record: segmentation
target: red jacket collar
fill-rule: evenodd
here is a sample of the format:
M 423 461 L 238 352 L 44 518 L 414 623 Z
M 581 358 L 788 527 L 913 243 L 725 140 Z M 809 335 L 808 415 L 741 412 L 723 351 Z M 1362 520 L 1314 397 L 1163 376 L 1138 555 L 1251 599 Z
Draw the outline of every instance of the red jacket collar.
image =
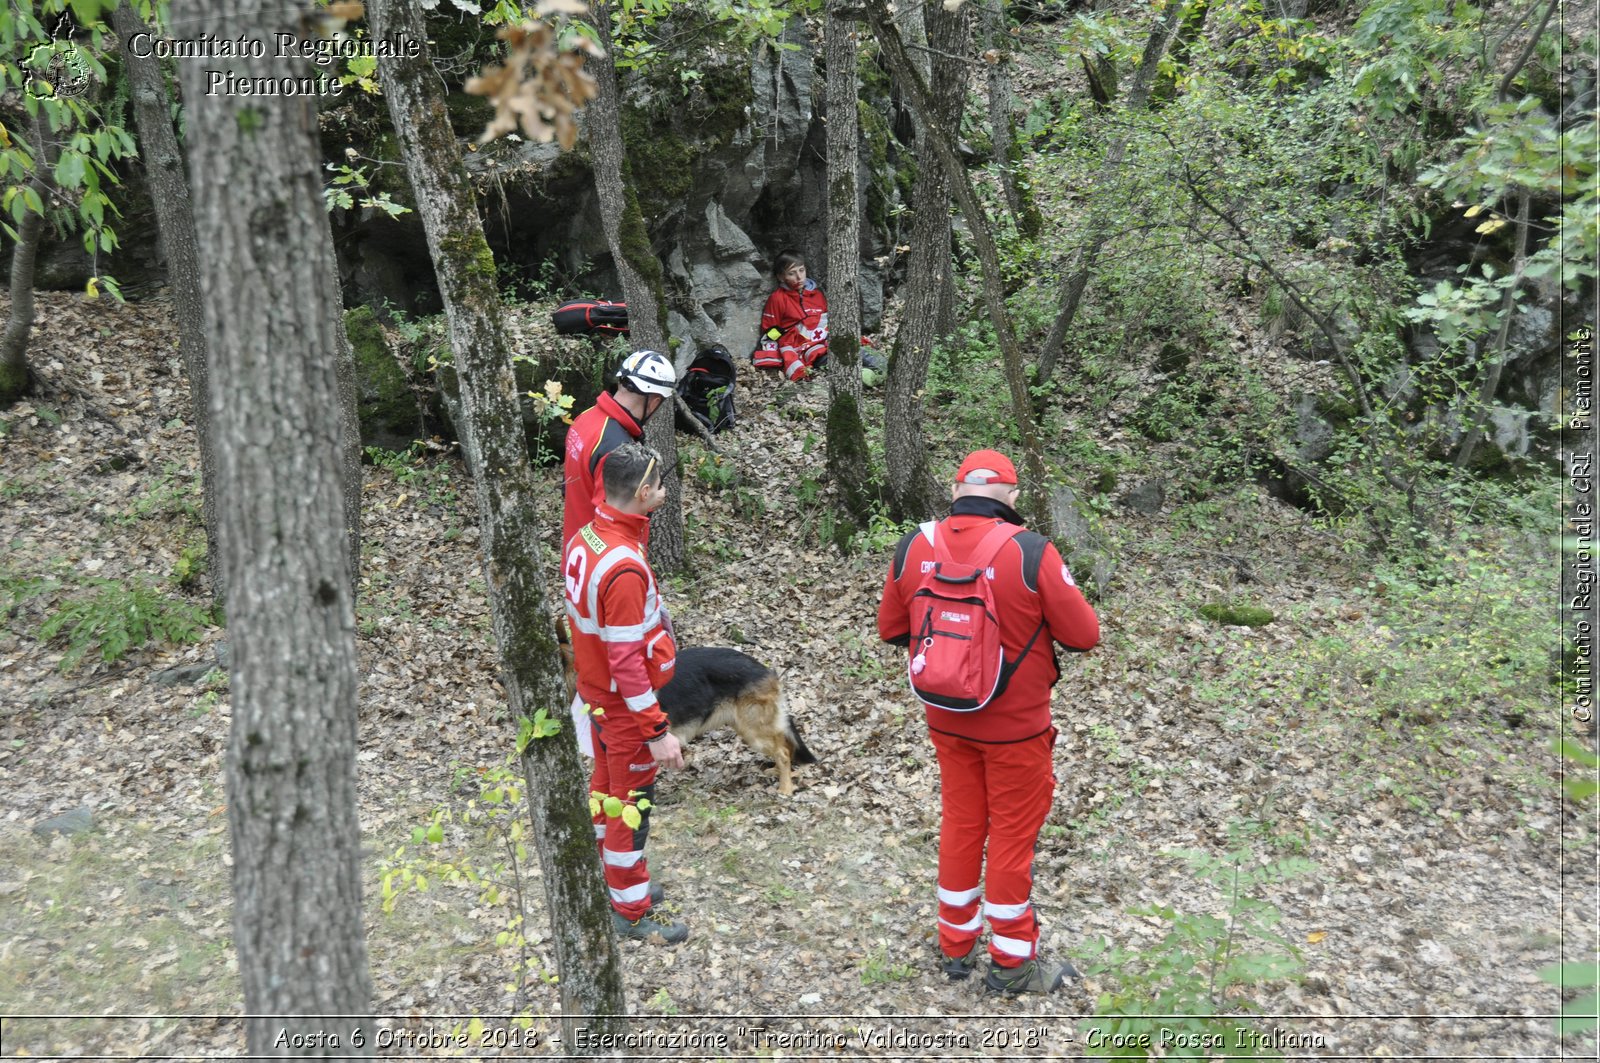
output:
M 610 532 L 614 531 L 621 534 L 634 545 L 642 544 L 649 528 L 649 515 L 635 515 L 622 512 L 606 502 L 602 502 L 597 509 L 594 521 L 596 531 L 604 537 Z
M 641 438 L 643 434 L 643 428 L 631 413 L 621 405 L 610 392 L 601 392 L 596 401 L 596 407 L 608 416 L 617 421 L 635 438 Z

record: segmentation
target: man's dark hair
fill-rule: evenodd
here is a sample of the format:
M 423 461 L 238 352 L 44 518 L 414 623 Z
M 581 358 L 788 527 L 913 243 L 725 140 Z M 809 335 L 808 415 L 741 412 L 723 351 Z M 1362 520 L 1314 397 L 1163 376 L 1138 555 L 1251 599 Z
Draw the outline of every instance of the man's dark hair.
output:
M 772 277 L 781 282 L 783 275 L 796 265 L 805 265 L 805 258 L 799 251 L 792 249 L 784 249 L 777 255 L 772 268 Z
M 607 453 L 603 469 L 603 483 L 607 501 L 615 504 L 630 499 L 647 480 L 658 480 L 661 476 L 660 455 L 652 448 L 636 442 L 628 442 Z

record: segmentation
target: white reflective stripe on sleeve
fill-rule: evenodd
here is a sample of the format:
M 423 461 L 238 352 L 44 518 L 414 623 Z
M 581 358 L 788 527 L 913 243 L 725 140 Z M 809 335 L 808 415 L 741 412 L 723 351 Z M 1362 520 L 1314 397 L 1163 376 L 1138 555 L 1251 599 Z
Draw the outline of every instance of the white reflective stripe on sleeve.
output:
M 611 899 L 614 903 L 621 904 L 635 903 L 646 898 L 649 892 L 650 882 L 647 880 L 622 890 L 611 888 L 609 892 Z
M 964 923 L 958 924 L 942 918 L 937 920 L 942 924 L 955 930 L 964 932 L 971 931 L 977 931 L 981 929 L 983 920 L 981 915 L 975 915 L 972 919 Z
M 956 891 L 940 887 L 938 891 L 938 899 L 940 903 L 958 907 L 965 906 L 978 900 L 981 895 L 981 890 L 978 886 L 967 890 Z
M 785 372 L 786 376 L 793 378 L 798 373 L 803 372 L 806 368 L 802 362 L 797 360 L 788 367 Z
M 1034 952 L 1033 942 L 995 934 L 990 937 L 993 946 L 1008 955 L 1026 959 L 1031 958 Z
M 598 594 L 602 578 L 614 567 L 621 562 L 629 560 L 638 561 L 643 567 L 643 560 L 637 552 L 630 548 L 621 546 L 615 546 L 608 549 L 598 560 L 590 576 L 585 595 L 588 616 L 592 618 L 598 616 Z
M 605 626 L 598 629 L 597 633 L 602 642 L 617 643 L 625 643 L 638 642 L 644 639 L 647 628 L 643 623 L 635 625 L 621 625 Z
M 643 711 L 657 704 L 657 698 L 654 691 L 650 690 L 638 695 L 623 698 L 627 708 L 635 712 Z
M 603 840 L 605 834 L 607 829 L 604 823 L 596 823 L 594 826 L 594 832 L 597 840 Z
M 633 867 L 645 856 L 643 850 L 627 852 L 616 852 L 609 850 L 602 850 L 603 862 L 609 866 L 621 868 Z
M 1020 918 L 1028 912 L 1031 904 L 1026 901 L 1019 904 L 999 904 L 992 902 L 985 902 L 983 909 L 985 915 L 993 919 L 1015 919 Z

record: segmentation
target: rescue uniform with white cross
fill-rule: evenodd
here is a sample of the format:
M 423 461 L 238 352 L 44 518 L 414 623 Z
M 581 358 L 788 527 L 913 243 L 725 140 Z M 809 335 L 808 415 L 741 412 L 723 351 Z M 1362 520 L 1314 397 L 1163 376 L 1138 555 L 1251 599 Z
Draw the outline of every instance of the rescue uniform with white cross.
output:
M 769 296 L 764 306 L 760 322 L 760 343 L 752 357 L 756 368 L 781 368 L 790 381 L 803 380 L 815 365 L 828 353 L 828 304 L 825 296 L 814 280 L 806 279 L 798 288 L 782 282 Z
M 1038 834 L 1049 812 L 1055 785 L 1052 756 L 1056 732 L 1051 720 L 1050 694 L 1060 675 L 1053 644 L 1081 651 L 1093 648 L 1099 639 L 1099 623 L 1051 541 L 1024 530 L 1002 545 L 988 570 L 1007 663 L 1033 640 L 1000 696 L 976 712 L 955 712 L 924 705 L 940 769 L 941 821 L 938 863 L 939 947 L 948 958 L 969 954 L 987 916 L 991 931 L 989 954 L 997 967 L 1015 968 L 1038 955 L 1039 925 L 1031 906 L 1032 862 Z M 936 533 L 955 561 L 968 563 L 980 541 L 1001 522 L 1020 526 L 1023 520 L 1008 504 L 992 498 L 968 496 L 956 499 L 947 520 L 924 525 L 900 541 L 883 592 L 877 621 L 881 640 L 905 647 L 910 640 L 912 599 L 934 557 L 932 538 Z
M 564 565 L 566 608 L 571 631 L 579 697 L 591 707 L 596 756 L 590 786 L 592 793 L 612 796 L 639 812 L 638 826 L 630 827 L 621 815 L 608 816 L 604 807 L 593 817 L 613 909 L 630 921 L 642 917 L 651 906 L 648 868 L 644 853 L 649 827 L 650 807 L 638 808 L 640 798 L 653 802 L 657 765 L 648 744 L 668 735 L 668 722 L 654 692 L 672 679 L 675 653 L 669 618 L 644 555 L 643 541 L 648 528 L 647 516 L 627 514 L 601 502 L 592 521 L 567 542 Z

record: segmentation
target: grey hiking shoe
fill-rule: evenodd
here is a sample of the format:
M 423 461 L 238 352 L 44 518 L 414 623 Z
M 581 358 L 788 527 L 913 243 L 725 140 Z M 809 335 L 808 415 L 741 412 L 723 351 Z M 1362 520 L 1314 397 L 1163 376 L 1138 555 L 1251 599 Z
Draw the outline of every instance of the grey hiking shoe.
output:
M 664 944 L 678 944 L 688 937 L 688 928 L 685 923 L 649 914 L 635 920 L 628 920 L 614 910 L 612 911 L 614 930 L 620 938 L 631 940 L 648 941 L 658 937 Z
M 973 973 L 981 954 L 980 941 L 975 939 L 968 953 L 960 957 L 952 957 L 940 951 L 940 968 L 951 981 L 965 980 Z
M 1060 988 L 1066 978 L 1077 979 L 1081 977 L 1070 963 L 1050 963 L 1038 957 L 1014 968 L 1005 968 L 992 963 L 983 983 L 987 990 L 1015 995 L 1027 993 L 1038 994 L 1047 994 Z
M 650 884 L 649 895 L 652 907 L 661 905 L 665 899 L 664 888 L 658 881 L 652 880 Z

